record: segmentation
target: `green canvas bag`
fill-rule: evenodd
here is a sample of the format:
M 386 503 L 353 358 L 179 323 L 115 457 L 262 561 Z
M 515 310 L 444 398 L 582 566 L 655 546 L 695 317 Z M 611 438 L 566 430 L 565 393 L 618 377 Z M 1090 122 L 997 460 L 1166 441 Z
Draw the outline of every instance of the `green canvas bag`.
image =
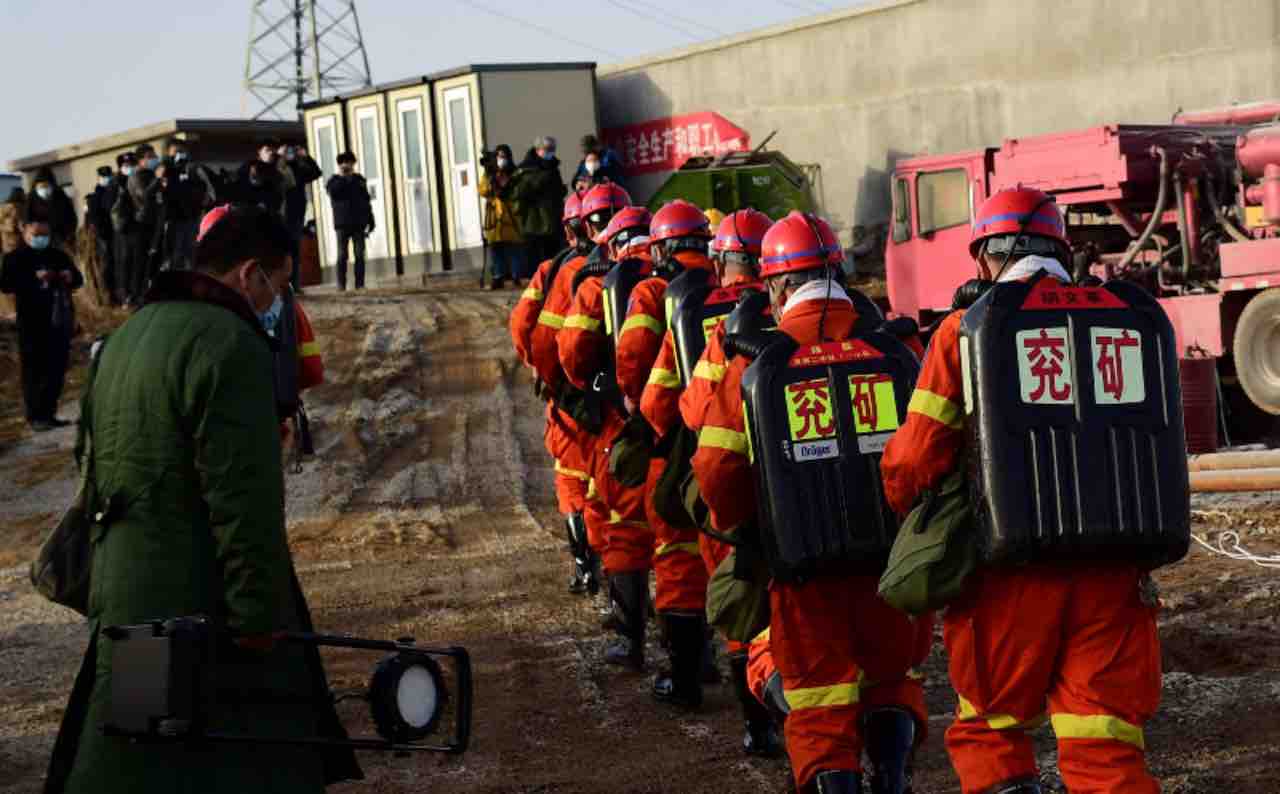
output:
M 961 469 L 948 475 L 937 488 L 925 492 L 900 527 L 878 587 L 879 595 L 892 606 L 909 614 L 918 615 L 943 607 L 960 595 L 978 564 L 978 552 L 973 526 L 973 515 L 966 478 Z
M 763 557 L 748 547 L 737 546 L 717 567 L 707 583 L 706 610 L 708 623 L 722 631 L 728 639 L 747 644 L 769 625 L 771 614 L 769 590 L 769 572 Z

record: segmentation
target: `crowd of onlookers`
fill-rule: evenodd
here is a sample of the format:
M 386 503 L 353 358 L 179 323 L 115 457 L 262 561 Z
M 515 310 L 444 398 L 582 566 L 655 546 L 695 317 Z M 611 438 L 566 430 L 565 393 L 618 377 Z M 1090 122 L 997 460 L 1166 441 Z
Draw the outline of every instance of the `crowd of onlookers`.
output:
M 519 163 L 514 159 L 511 147 L 503 143 L 482 160 L 484 171 L 479 183 L 479 191 L 484 200 L 483 231 L 486 245 L 490 289 L 501 289 L 509 279 L 519 286 L 532 275 L 539 263 L 555 255 L 565 244 L 561 223 L 564 203 L 569 190 L 561 175 L 555 137 L 538 136 Z M 614 150 L 601 144 L 595 135 L 589 134 L 581 139 L 582 157 L 572 179 L 572 189 L 579 194 L 601 182 L 622 183 L 622 162 Z

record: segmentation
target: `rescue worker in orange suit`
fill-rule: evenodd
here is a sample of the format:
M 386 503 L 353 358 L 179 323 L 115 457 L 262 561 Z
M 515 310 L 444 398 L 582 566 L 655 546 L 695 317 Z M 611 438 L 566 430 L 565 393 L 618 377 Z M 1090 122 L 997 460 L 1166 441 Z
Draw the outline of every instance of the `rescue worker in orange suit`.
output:
M 535 371 L 535 392 L 548 403 L 544 444 L 554 460 L 555 482 L 558 506 L 564 518 L 573 567 L 568 589 L 572 594 L 593 594 L 599 590 L 599 559 L 586 518 L 586 509 L 591 451 L 594 447 L 594 437 L 582 431 L 570 416 L 560 410 L 557 401 L 565 382 L 559 362 L 555 339 L 570 301 L 569 285 L 575 273 L 585 262 L 592 244 L 583 232 L 581 220 L 581 198 L 576 194 L 570 194 L 564 204 L 562 224 L 569 247 L 541 264 L 511 313 L 509 324 L 513 345 L 520 360 Z
M 726 640 L 731 676 L 742 711 L 746 730 L 743 742 L 744 752 L 749 755 L 775 756 L 783 752 L 782 741 L 774 720 L 760 698 L 765 682 L 775 671 L 766 633 L 753 642 L 757 663 L 754 689 L 748 673 L 750 648 L 748 644 Z M 759 259 L 763 237 L 773 222 L 766 214 L 753 209 L 737 210 L 720 221 L 710 247 L 718 285 L 722 287 L 753 287 L 764 290 L 759 275 Z M 723 346 L 725 330 L 723 321 L 716 324 L 679 400 L 681 418 L 690 431 L 696 434 L 703 428 L 705 415 L 725 374 L 727 359 Z M 697 542 L 709 577 L 731 552 L 730 546 L 701 532 Z
M 648 574 L 652 560 L 653 536 L 645 517 L 643 487 L 623 487 L 608 471 L 610 445 L 625 426 L 625 410 L 616 381 L 614 351 L 604 329 L 603 277 L 612 261 L 604 245 L 606 228 L 613 215 L 631 204 L 629 194 L 614 183 L 603 183 L 592 188 L 584 197 L 582 210 L 588 235 L 597 243 L 586 265 L 575 275 L 573 301 L 557 339 L 560 361 L 568 383 L 587 394 L 601 422 L 592 460 L 591 474 L 599 500 L 607 508 L 602 559 L 608 576 L 610 603 L 619 640 L 606 649 L 605 661 L 635 670 L 643 669 L 646 626 L 648 614 Z
M 654 274 L 636 284 L 631 291 L 618 343 L 618 374 L 630 408 L 640 413 L 632 418 L 648 425 L 642 428 L 649 456 L 644 488 L 645 515 L 654 535 L 653 564 L 656 580 L 655 607 L 664 629 L 671 664 L 656 675 L 651 693 L 657 701 L 685 707 L 701 706 L 704 663 L 710 659 L 705 618 L 707 575 L 699 554 L 696 529 L 678 529 L 663 521 L 653 503 L 656 485 L 667 464 L 674 432 L 679 419 L 677 403 L 681 390 L 664 302 L 668 283 L 682 272 L 693 269 L 712 271 L 706 248 L 711 234 L 703 211 L 685 200 L 676 200 L 659 209 L 647 228 Z
M 946 744 L 965 793 L 1036 794 L 1041 791 L 1029 728 L 1041 724 L 1046 712 L 1058 738 L 1060 774 L 1072 794 L 1149 794 L 1160 789 L 1145 767 L 1142 726 L 1157 709 L 1161 682 L 1160 655 L 1154 611 L 1140 599 L 1140 570 L 1129 564 L 1034 562 L 1016 567 L 979 569 L 966 591 L 944 614 L 944 631 L 951 681 L 959 697 L 958 717 L 946 733 Z M 930 343 L 905 422 L 888 444 L 881 465 L 886 497 L 897 512 L 906 513 L 926 489 L 933 488 L 956 467 L 966 445 L 964 404 L 959 336 L 964 310 L 956 310 L 941 322 Z M 1062 283 L 1068 283 L 1069 246 L 1061 213 L 1048 195 L 1021 187 L 994 193 L 976 213 L 970 249 L 984 282 L 1025 280 L 1042 270 Z
M 914 668 L 926 658 L 932 640 L 932 618 L 911 619 L 888 606 L 877 595 L 878 575 L 818 574 L 800 581 L 771 581 L 769 641 L 789 709 L 783 730 L 797 788 L 803 792 L 862 792 L 862 750 L 871 758 L 871 791 L 900 793 L 909 791 L 907 767 L 912 749 L 923 737 L 927 724 L 922 683 Z M 771 226 L 762 243 L 761 272 L 780 331 L 802 345 L 851 339 L 858 319 L 852 300 L 837 280 L 844 256 L 830 225 L 815 216 L 793 212 Z M 749 362 L 740 355 L 731 360 L 705 416 L 693 462 L 694 473 L 716 530 L 727 533 L 756 519 L 758 496 L 750 459 L 740 382 Z

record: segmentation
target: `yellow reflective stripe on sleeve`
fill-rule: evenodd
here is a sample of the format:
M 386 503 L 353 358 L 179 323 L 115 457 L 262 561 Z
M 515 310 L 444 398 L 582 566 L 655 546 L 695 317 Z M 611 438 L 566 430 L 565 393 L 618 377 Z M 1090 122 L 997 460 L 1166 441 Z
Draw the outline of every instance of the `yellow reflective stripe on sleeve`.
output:
M 792 710 L 851 705 L 857 704 L 860 699 L 860 684 L 855 682 L 834 685 L 790 690 L 784 689 L 785 699 Z
M 658 335 L 662 334 L 664 329 L 662 323 L 656 318 L 651 315 L 638 313 L 627 317 L 621 328 L 620 334 L 624 334 L 631 330 L 639 328 L 646 328 Z
M 666 369 L 656 367 L 651 370 L 647 383 L 650 385 L 654 385 L 665 388 L 674 389 L 680 388 L 681 384 L 680 378 L 676 373 Z
M 563 328 L 566 319 L 561 315 L 556 314 L 544 309 L 538 316 L 538 323 L 547 326 L 557 329 Z
M 309 357 L 320 356 L 321 352 L 319 344 L 315 341 L 307 342 L 300 345 L 300 353 L 301 357 L 305 358 Z
M 588 481 L 590 478 L 589 473 L 562 466 L 558 460 L 555 461 L 554 470 L 556 473 L 584 481 Z
M 770 627 L 767 627 L 751 640 L 751 643 L 759 642 L 763 641 L 767 642 L 770 638 Z
M 717 383 L 723 380 L 727 371 L 727 366 L 722 364 L 715 364 L 704 359 L 698 361 L 693 372 L 692 377 L 706 380 Z
M 916 413 L 925 416 L 953 429 L 962 429 L 962 411 L 960 406 L 946 398 L 932 392 L 917 388 L 911 397 L 908 408 L 908 413 Z
M 596 500 L 598 497 L 598 492 L 596 486 L 596 482 L 593 477 L 588 479 L 588 485 L 587 492 L 584 498 L 587 500 Z
M 972 703 L 962 696 L 958 696 L 958 719 L 962 721 L 984 720 L 992 730 L 1000 731 L 1017 729 L 1021 730 L 1032 729 L 1043 725 L 1046 721 L 1046 715 L 1042 714 L 1025 721 L 1008 714 L 981 714 Z
M 602 321 L 585 315 L 570 315 L 563 320 L 563 328 L 575 328 L 590 331 L 596 331 L 601 327 Z
M 629 520 L 624 520 L 620 514 L 610 509 L 609 523 L 627 526 L 645 528 L 649 526 L 647 521 Z
M 700 555 L 700 550 L 698 542 L 675 542 L 671 543 L 664 543 L 657 547 L 655 552 L 655 556 L 664 556 L 676 552 L 681 551 L 695 555 Z
M 543 300 L 543 294 L 541 290 L 533 287 L 528 287 L 523 292 L 521 296 L 522 300 L 540 301 Z
M 730 429 L 706 425 L 699 431 L 698 440 L 699 447 L 708 447 L 721 449 L 736 453 L 744 456 L 748 454 L 748 443 L 747 434 Z
M 1059 740 L 1066 739 L 1108 739 L 1120 741 L 1132 745 L 1141 749 L 1145 749 L 1144 733 L 1141 727 L 1110 715 L 1080 715 L 1059 713 L 1052 715 L 1050 719 L 1053 729 Z

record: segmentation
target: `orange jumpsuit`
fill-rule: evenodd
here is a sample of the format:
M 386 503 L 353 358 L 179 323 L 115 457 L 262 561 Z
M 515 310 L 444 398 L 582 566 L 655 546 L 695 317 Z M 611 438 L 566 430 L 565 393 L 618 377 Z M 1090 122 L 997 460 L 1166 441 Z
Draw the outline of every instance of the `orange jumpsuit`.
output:
M 298 388 L 299 392 L 324 383 L 324 367 L 321 352 L 311 322 L 299 302 L 295 299 L 294 303 L 299 354 Z
M 551 284 L 545 283 L 552 259 L 540 266 L 511 315 L 510 327 L 517 354 L 534 369 L 537 375 L 553 393 L 566 381 L 559 362 L 556 338 L 571 303 L 570 290 L 573 276 L 586 262 L 585 256 L 570 256 L 563 262 Z M 555 480 L 559 511 L 565 514 L 582 512 L 589 518 L 599 518 L 599 511 L 586 510 L 591 464 L 590 458 L 595 446 L 595 438 L 578 427 L 573 419 L 549 402 L 544 443 L 555 462 Z M 587 520 L 589 544 L 599 551 L 603 543 L 601 521 Z M 527 350 L 527 357 L 520 351 Z
M 819 576 L 801 583 L 774 582 L 771 586 L 771 617 L 769 641 L 791 711 L 783 729 L 797 787 L 804 788 L 823 770 L 861 771 L 862 737 L 859 717 L 868 709 L 891 706 L 903 707 L 915 716 L 917 741 L 922 740 L 928 725 L 922 683 L 915 669 L 926 658 L 932 641 L 932 617 L 912 619 L 886 605 L 877 595 L 878 577 L 874 575 Z M 740 388 L 742 375 L 749 362 L 739 357 L 730 362 L 705 417 L 692 465 L 715 527 L 723 531 L 756 518 L 756 481 L 748 457 L 748 442 Z M 799 302 L 782 318 L 779 329 L 802 344 L 816 344 L 824 300 Z M 857 315 L 847 302 L 835 300 L 828 303 L 824 327 L 830 338 L 838 340 L 850 337 Z
M 1145 768 L 1143 725 L 1157 710 L 1161 683 L 1161 664 L 1154 609 L 1143 604 L 1139 594 L 1140 571 L 1129 565 L 1045 562 L 1012 568 L 981 568 L 965 595 L 947 608 L 943 623 L 951 680 L 960 698 L 957 719 L 947 731 L 946 744 L 966 794 L 1036 774 L 1036 762 L 1027 728 L 1043 723 L 1046 712 L 1058 738 L 1060 774 L 1072 794 L 1149 794 L 1160 790 Z M 965 444 L 962 378 L 959 351 L 960 310 L 946 317 L 934 334 L 904 423 L 887 446 L 881 465 L 886 497 L 900 514 L 909 510 L 923 490 L 935 485 L 954 467 Z
M 645 487 L 645 507 L 649 522 L 654 531 L 655 607 L 658 611 L 704 612 L 708 577 L 705 565 L 700 555 L 699 533 L 696 528 L 679 529 L 666 523 L 655 509 L 653 499 L 658 481 L 668 463 L 664 456 L 651 459 Z M 665 306 L 665 283 L 662 294 L 634 294 L 626 323 L 640 323 L 646 336 L 659 342 L 638 407 L 659 439 L 666 437 L 680 420 L 678 402 L 682 388 L 678 374 L 672 333 L 669 329 Z M 687 269 L 712 269 L 711 260 L 705 255 L 690 251 L 680 251 L 673 256 Z
M 608 472 L 608 452 L 612 441 L 623 428 L 624 418 L 617 406 L 605 405 L 604 410 L 604 429 L 596 439 L 591 470 L 596 490 L 607 509 L 602 556 L 604 566 L 610 573 L 646 570 L 651 566 L 653 535 L 645 517 L 643 487 L 630 488 L 622 486 Z M 569 382 L 579 389 L 590 388 L 597 373 L 605 369 L 608 355 L 613 354 L 604 331 L 602 281 L 601 277 L 591 277 L 581 282 L 557 339 L 560 363 Z

